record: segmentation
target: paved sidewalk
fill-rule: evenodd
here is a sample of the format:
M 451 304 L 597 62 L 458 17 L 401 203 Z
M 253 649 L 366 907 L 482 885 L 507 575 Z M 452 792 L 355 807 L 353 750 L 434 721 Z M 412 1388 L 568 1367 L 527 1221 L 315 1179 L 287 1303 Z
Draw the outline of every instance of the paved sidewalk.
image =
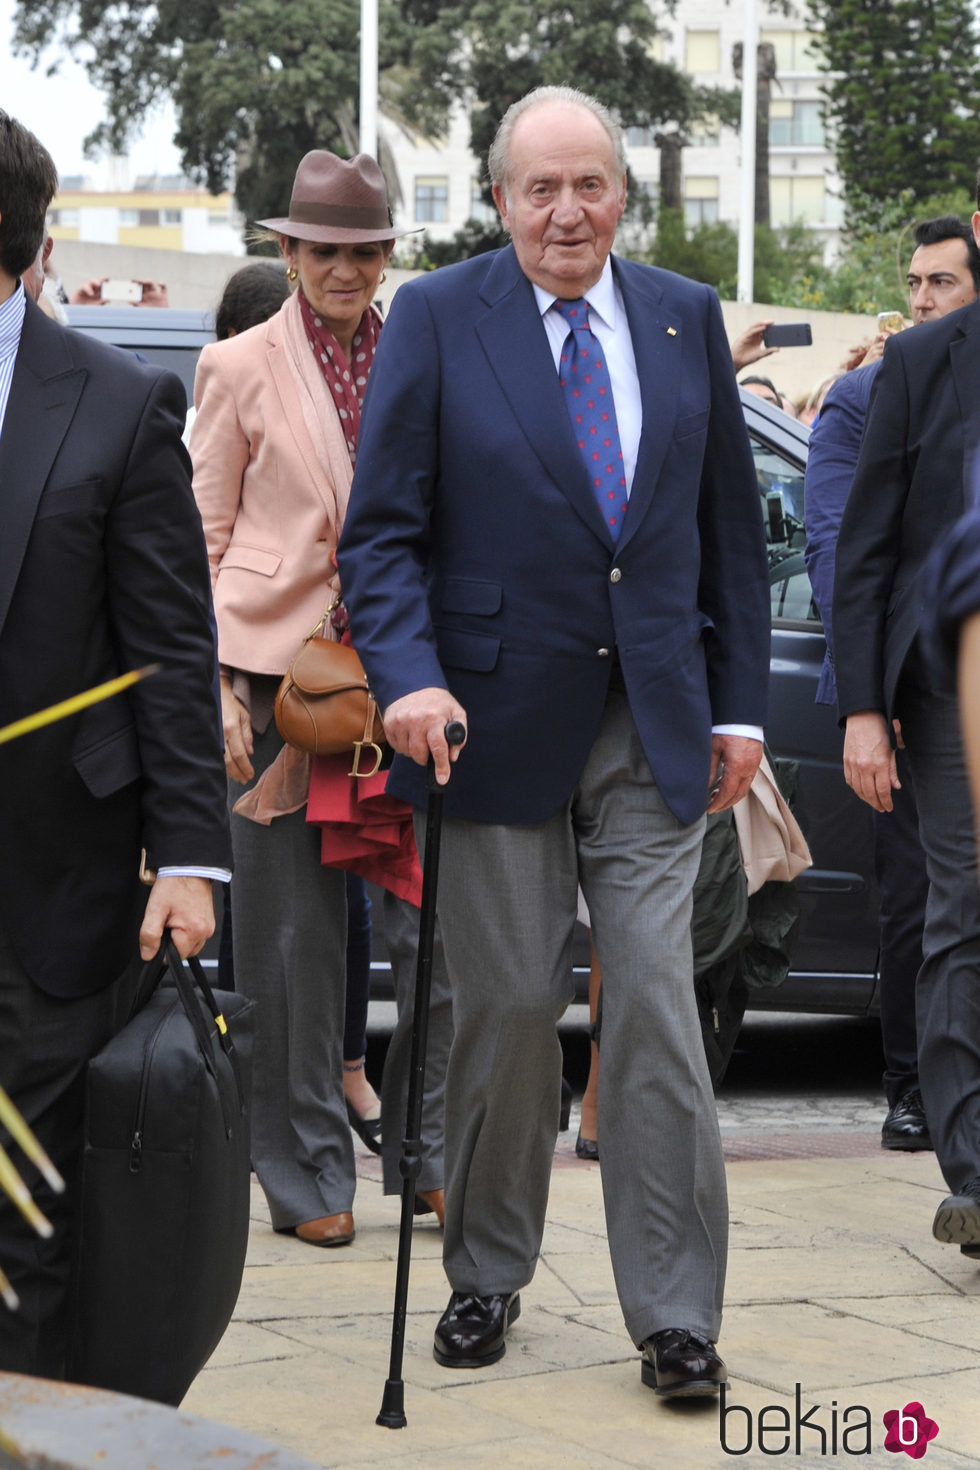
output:
M 261 1191 L 253 1185 L 253 1225 L 244 1285 L 234 1321 L 214 1357 L 185 1399 L 184 1409 L 253 1433 L 333 1470 L 385 1464 L 393 1470 L 537 1470 L 607 1470 L 627 1466 L 696 1470 L 718 1465 L 827 1464 L 872 1448 L 857 1463 L 898 1469 L 908 1461 L 884 1449 L 883 1413 L 918 1400 L 940 1429 L 923 1457 L 927 1470 L 980 1466 L 980 1267 L 930 1237 L 933 1209 L 946 1192 L 933 1156 L 882 1152 L 876 1129 L 727 1136 L 732 1229 L 726 1321 L 721 1346 L 731 1376 L 725 1450 L 721 1445 L 718 1404 L 665 1405 L 640 1383 L 639 1360 L 625 1336 L 608 1261 L 597 1167 L 574 1159 L 574 1126 L 558 1143 L 542 1259 L 501 1362 L 477 1373 L 442 1369 L 431 1357 L 432 1329 L 449 1296 L 440 1261 L 440 1232 L 423 1218 L 415 1225 L 405 1362 L 406 1428 L 395 1432 L 375 1425 L 387 1371 L 399 1201 L 382 1197 L 376 1160 L 364 1150 L 358 1153 L 357 1238 L 349 1248 L 326 1251 L 271 1233 Z M 795 1421 L 818 1405 L 798 1434 Z

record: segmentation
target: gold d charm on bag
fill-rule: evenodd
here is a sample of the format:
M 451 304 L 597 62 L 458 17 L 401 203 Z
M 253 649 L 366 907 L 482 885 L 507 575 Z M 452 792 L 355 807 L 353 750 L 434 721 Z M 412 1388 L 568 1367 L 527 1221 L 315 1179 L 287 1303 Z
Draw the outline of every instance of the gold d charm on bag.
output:
M 373 741 L 365 740 L 355 740 L 353 744 L 354 758 L 349 777 L 367 778 L 375 775 L 380 768 L 383 757 L 383 749 Z M 375 758 L 373 766 L 368 770 L 360 770 L 361 751 L 366 748 L 374 752 Z

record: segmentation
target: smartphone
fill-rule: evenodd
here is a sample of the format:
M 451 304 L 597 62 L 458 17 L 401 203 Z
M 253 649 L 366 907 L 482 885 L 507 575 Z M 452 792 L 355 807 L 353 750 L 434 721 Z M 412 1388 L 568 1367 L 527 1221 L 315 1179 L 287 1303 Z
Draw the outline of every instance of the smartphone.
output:
M 894 310 L 892 311 L 884 311 L 877 313 L 877 321 L 878 331 L 886 331 L 898 332 L 904 330 L 905 322 L 902 312 Z
M 806 322 L 800 323 L 778 323 L 767 328 L 763 335 L 763 344 L 767 347 L 781 347 L 804 346 L 812 345 L 812 336 L 810 324 Z
M 101 284 L 101 299 L 106 302 L 137 304 L 142 300 L 143 288 L 142 284 L 136 281 L 120 279 L 108 279 Z

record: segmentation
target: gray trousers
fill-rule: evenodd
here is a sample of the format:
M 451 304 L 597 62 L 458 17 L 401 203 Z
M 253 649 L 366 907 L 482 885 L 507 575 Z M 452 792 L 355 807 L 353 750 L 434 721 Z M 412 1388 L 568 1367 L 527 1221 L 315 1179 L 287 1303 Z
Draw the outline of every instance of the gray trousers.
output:
M 929 879 L 922 966 L 915 986 L 920 1085 L 935 1151 L 947 1184 L 954 1193 L 980 1174 L 980 891 L 977 866 L 976 831 L 963 754 L 956 696 L 929 689 L 922 661 L 914 656 L 899 691 L 897 710 L 914 777 L 920 829 Z
M 386 1056 L 382 1084 L 382 1150 L 384 1194 L 401 1194 L 402 1182 L 400 1163 L 406 1124 L 419 931 L 419 909 L 385 891 L 384 898 L 384 926 L 395 991 L 397 1013 L 396 1022 Z M 415 1189 L 427 1192 L 443 1188 L 443 1155 L 445 1079 L 453 1028 L 452 1000 L 440 928 L 437 922 L 432 966 L 421 1134 L 421 1167 Z
M 262 825 L 231 815 L 235 867 L 231 890 L 236 987 L 257 1003 L 253 1070 L 252 1163 L 269 1205 L 273 1228 L 282 1230 L 325 1215 L 351 1210 L 355 1191 L 355 1161 L 343 1090 L 342 1055 L 346 997 L 346 889 L 344 872 L 321 866 L 321 829 L 306 822 L 304 809 Z M 418 911 L 406 902 L 386 895 L 385 916 L 398 1002 L 398 1020 L 386 1060 L 382 1089 L 385 1192 L 400 1192 L 399 1156 L 406 1110 Z M 433 1010 L 423 1118 L 423 1164 L 417 1187 L 427 1191 L 442 1187 L 442 1096 L 452 1019 L 445 965 L 436 964 L 433 976 Z M 282 743 L 274 724 L 255 738 L 255 779 L 277 755 Z M 243 794 L 241 784 L 229 783 L 230 806 Z
M 342 1060 L 346 989 L 346 886 L 343 871 L 324 868 L 320 861 L 321 830 L 306 823 L 305 808 L 263 826 L 235 814 L 231 818 L 235 868 L 231 888 L 235 987 L 256 1002 L 253 1072 L 252 1163 L 268 1202 L 273 1229 L 287 1229 L 311 1219 L 351 1210 L 355 1189 L 354 1150 L 344 1102 Z M 257 779 L 283 746 L 274 723 L 263 733 L 255 735 L 254 765 Z M 229 781 L 229 806 L 241 797 L 243 786 Z
M 694 997 L 690 932 L 691 898 L 705 822 L 683 827 L 668 811 L 653 781 L 624 695 L 610 693 L 602 726 L 575 791 L 561 813 L 538 827 L 445 822 L 438 901 L 453 992 L 455 1029 L 446 1088 L 446 1268 L 453 1290 L 484 1295 L 517 1291 L 532 1279 L 540 1247 L 559 1115 L 561 1052 L 555 1025 L 572 997 L 571 948 L 579 881 L 586 896 L 603 977 L 603 1022 L 599 1109 L 601 1172 L 611 1259 L 627 1330 L 636 1344 L 665 1327 L 689 1327 L 715 1340 L 720 1328 L 727 1250 L 727 1192 L 720 1137 Z

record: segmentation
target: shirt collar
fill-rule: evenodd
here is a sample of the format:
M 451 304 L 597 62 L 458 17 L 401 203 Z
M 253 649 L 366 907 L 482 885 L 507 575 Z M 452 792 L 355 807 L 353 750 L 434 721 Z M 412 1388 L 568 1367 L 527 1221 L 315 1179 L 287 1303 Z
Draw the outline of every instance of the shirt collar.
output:
M 600 278 L 586 293 L 590 309 L 594 313 L 611 329 L 615 330 L 617 315 L 617 304 L 615 282 L 610 258 L 607 258 Z M 538 308 L 542 316 L 551 308 L 558 297 L 532 282 L 533 289 Z
M 20 280 L 9 298 L 0 305 L 0 362 L 5 361 L 16 354 L 19 345 L 23 322 L 26 310 L 26 296 L 22 284 Z

